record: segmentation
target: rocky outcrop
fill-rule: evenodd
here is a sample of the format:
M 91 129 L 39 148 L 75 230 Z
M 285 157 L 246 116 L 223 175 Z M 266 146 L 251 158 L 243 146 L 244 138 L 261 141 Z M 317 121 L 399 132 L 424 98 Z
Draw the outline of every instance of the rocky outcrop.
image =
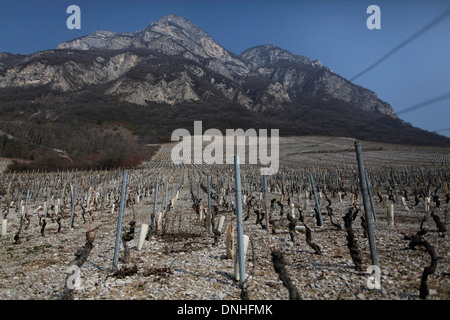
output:
M 93 33 L 93 34 L 62 43 L 57 46 L 57 49 L 87 50 L 92 49 L 121 49 L 131 47 L 139 47 L 139 44 L 137 42 L 133 42 L 133 34 L 129 33 L 130 34 L 121 33 L 123 34 L 118 34 L 114 32 L 100 30 Z
M 269 109 L 273 109 L 278 110 L 283 109 L 284 104 L 291 102 L 291 100 L 288 93 L 287 93 L 279 82 L 270 83 L 261 91 L 260 95 L 256 98 L 253 109 L 257 111 L 263 111 Z
M 178 77 L 171 81 L 166 81 L 166 79 L 162 79 L 153 84 L 151 80 L 151 76 L 148 77 L 148 81 L 143 82 L 139 82 L 127 79 L 119 80 L 112 85 L 105 93 L 110 95 L 117 96 L 128 102 L 140 105 L 146 105 L 150 102 L 173 105 L 178 102 L 191 101 L 198 101 L 200 99 L 192 87 L 193 83 L 192 79 L 188 76 L 186 72 L 182 72 Z
M 250 69 L 250 70 L 259 72 L 259 69 L 275 65 L 279 62 L 290 62 L 296 64 L 305 65 L 321 69 L 325 69 L 331 72 L 331 69 L 324 66 L 317 60 L 313 60 L 307 57 L 296 55 L 288 51 L 273 45 L 267 44 L 265 45 L 257 46 L 246 50 L 240 55 L 243 60 Z
M 0 88 L 17 87 L 43 86 L 48 85 L 53 89 L 60 91 L 68 91 L 79 90 L 90 86 L 108 82 L 117 78 L 124 74 L 136 65 L 139 60 L 138 56 L 130 53 L 119 53 L 108 58 L 91 56 L 82 58 L 89 58 L 88 62 L 80 59 L 80 55 L 69 52 L 60 52 L 50 51 L 48 52 L 29 57 L 22 62 L 6 70 L 0 78 Z M 58 58 L 58 61 L 51 58 Z
M 363 110 L 377 112 L 397 119 L 397 117 L 391 106 L 378 98 L 374 92 L 356 85 L 336 74 L 330 69 L 322 65 L 320 61 L 301 56 L 295 55 L 283 49 L 270 45 L 265 45 L 252 48 L 245 51 L 241 54 L 241 58 L 249 67 L 252 71 L 277 83 L 281 84 L 283 90 L 288 93 L 291 99 L 294 100 L 299 97 L 304 96 L 327 100 L 332 98 L 346 102 L 357 106 Z

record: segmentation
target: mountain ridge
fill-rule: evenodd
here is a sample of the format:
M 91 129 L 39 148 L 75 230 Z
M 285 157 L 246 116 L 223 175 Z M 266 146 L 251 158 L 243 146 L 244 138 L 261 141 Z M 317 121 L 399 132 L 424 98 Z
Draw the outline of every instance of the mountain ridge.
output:
M 69 61 L 74 50 L 90 51 L 95 50 L 122 50 L 143 49 L 157 51 L 169 56 L 181 56 L 187 60 L 198 63 L 203 68 L 237 82 L 237 85 L 217 84 L 214 76 L 209 76 L 209 81 L 227 98 L 235 101 L 248 108 L 259 111 L 269 108 L 281 109 L 283 103 L 292 101 L 290 95 L 306 94 L 313 95 L 327 95 L 347 102 L 361 104 L 362 109 L 376 111 L 396 118 L 395 112 L 389 105 L 381 100 L 370 90 L 353 85 L 316 60 L 295 54 L 276 46 L 268 44 L 247 49 L 237 57 L 230 54 L 227 50 L 212 39 L 208 34 L 185 18 L 177 15 L 168 15 L 134 33 L 118 33 L 107 31 L 97 31 L 89 35 L 60 43 L 56 48 L 67 62 L 59 68 L 52 68 L 42 64 L 31 66 L 30 70 L 17 68 L 8 73 L 9 65 L 0 64 L 0 88 L 11 86 L 23 86 L 51 83 L 52 88 L 65 91 L 82 89 L 86 85 L 117 80 L 105 93 L 110 94 L 117 91 L 125 94 L 124 100 L 142 105 L 149 101 L 172 104 L 181 101 L 201 100 L 202 98 L 192 90 L 192 84 L 195 80 L 184 72 L 178 73 L 181 80 L 170 85 L 163 81 L 156 86 L 142 85 L 140 90 L 131 96 L 124 93 L 133 91 L 128 82 L 118 79 L 144 60 L 151 58 L 151 53 L 145 59 L 132 53 L 119 54 L 108 61 L 109 66 L 101 65 L 104 60 L 101 55 L 92 62 L 90 68 L 83 70 Z M 245 82 L 247 77 L 264 77 L 271 83 L 266 86 L 266 91 L 261 94 L 264 101 L 252 101 L 239 87 Z M 56 52 L 52 49 L 25 56 L 23 62 L 32 61 L 34 56 L 51 55 Z M 187 83 L 181 90 L 190 93 L 184 94 L 173 92 L 173 88 Z M 306 79 L 307 73 L 312 74 L 311 70 L 300 70 L 300 66 L 304 69 L 311 67 L 316 74 L 314 78 Z M 69 77 L 73 73 L 86 75 L 82 81 Z M 194 68 L 193 73 L 201 78 L 205 71 Z M 144 92 L 153 89 L 157 92 L 150 96 Z M 177 98 L 164 99 L 160 95 L 166 95 Z M 354 95 L 359 95 L 360 99 L 352 101 Z M 267 104 L 268 101 L 275 101 L 273 106 Z M 286 62 L 294 64 L 286 67 Z M 38 76 L 30 78 L 30 73 Z M 345 95 L 340 92 L 347 91 Z M 295 81 L 290 80 L 293 76 Z
M 317 60 L 292 53 L 275 45 L 267 44 L 252 47 L 237 55 L 230 52 L 192 22 L 178 15 L 168 15 L 133 33 L 119 33 L 101 30 L 85 36 L 62 42 L 56 48 L 25 55 L 0 53 L 0 113 L 4 119 L 19 119 L 36 123 L 36 131 L 41 126 L 50 126 L 67 122 L 74 128 L 95 127 L 101 129 L 125 126 L 143 143 L 168 141 L 173 130 L 180 127 L 191 128 L 194 120 L 204 120 L 204 128 L 213 127 L 222 130 L 229 128 L 280 128 L 280 135 L 336 135 L 385 142 L 416 144 L 450 145 L 450 139 L 414 127 L 398 118 L 391 106 L 377 97 L 375 92 L 352 83 Z

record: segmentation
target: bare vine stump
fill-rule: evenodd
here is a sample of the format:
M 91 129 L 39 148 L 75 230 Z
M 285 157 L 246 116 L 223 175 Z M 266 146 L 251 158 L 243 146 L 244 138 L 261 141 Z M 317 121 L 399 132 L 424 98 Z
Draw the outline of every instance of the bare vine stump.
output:
M 419 290 L 419 297 L 422 299 L 426 299 L 429 294 L 429 290 L 427 282 L 429 275 L 434 273 L 436 269 L 438 258 L 433 247 L 427 240 L 423 239 L 421 235 L 415 234 L 417 235 L 412 235 L 407 238 L 411 241 L 409 245 L 410 249 L 415 249 L 416 246 L 423 246 L 429 254 L 431 258 L 431 262 L 429 266 L 425 267 L 421 278 L 421 282 Z
M 350 254 L 354 263 L 356 272 L 357 271 L 362 271 L 362 259 L 356 238 L 355 237 L 352 226 L 353 220 L 353 212 L 352 208 L 350 208 L 346 215 L 343 217 L 344 221 L 344 225 L 347 232 L 347 246 L 350 250 Z
M 433 219 L 436 225 L 437 229 L 438 232 L 442 232 L 442 233 L 446 232 L 446 228 L 444 224 L 442 222 L 439 216 L 434 213 L 434 209 L 432 212 L 431 210 L 431 216 Z
M 66 274 L 65 286 L 62 297 L 62 300 L 73 300 L 74 284 L 72 281 L 73 276 L 76 275 L 77 269 L 78 271 L 88 258 L 89 254 L 93 247 L 93 241 L 89 237 L 89 232 L 86 232 L 86 242 L 84 246 L 79 248 L 76 252 L 75 255 L 76 258 L 70 262 L 68 270 Z
M 273 265 L 275 270 L 279 274 L 279 278 L 282 282 L 284 287 L 288 290 L 289 294 L 289 300 L 302 300 L 300 293 L 297 288 L 292 282 L 288 273 L 285 266 L 284 255 L 280 250 L 275 251 L 274 249 L 271 253 Z
M 23 216 L 20 221 L 19 228 L 17 232 L 14 237 L 14 244 L 20 244 L 20 235 L 23 229 L 24 220 Z

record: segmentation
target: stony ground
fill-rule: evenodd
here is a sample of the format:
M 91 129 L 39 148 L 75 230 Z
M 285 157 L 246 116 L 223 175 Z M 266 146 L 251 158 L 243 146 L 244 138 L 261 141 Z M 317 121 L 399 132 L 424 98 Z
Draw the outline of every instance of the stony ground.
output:
M 317 254 L 306 242 L 304 233 L 297 231 L 293 242 L 290 237 L 286 215 L 280 216 L 279 207 L 275 207 L 276 233 L 270 235 L 256 223 L 256 215 L 252 213 L 244 223 L 245 234 L 251 238 L 246 258 L 246 270 L 249 277 L 246 283 L 249 299 L 288 299 L 288 292 L 275 272 L 271 259 L 271 249 L 284 251 L 286 268 L 293 283 L 298 289 L 303 299 L 318 300 L 342 299 L 346 300 L 361 299 L 419 299 L 419 287 L 423 270 L 431 261 L 429 254 L 421 246 L 412 251 L 398 229 L 407 234 L 416 233 L 425 214 L 424 202 L 412 208 L 413 201 L 408 202 L 409 212 L 400 204 L 394 205 L 396 226 L 389 225 L 384 204 L 376 201 L 377 220 L 373 224 L 381 276 L 381 289 L 373 290 L 368 287 L 369 273 L 365 271 L 372 264 L 368 240 L 364 236 L 359 215 L 353 225 L 362 257 L 363 272 L 356 271 L 348 249 L 343 219 L 351 200 L 347 197 L 341 202 L 337 199 L 333 202 L 334 219 L 343 228 L 339 231 L 325 214 L 323 227 L 317 227 L 311 200 L 304 212 L 305 222 L 312 230 L 312 241 L 319 246 L 322 254 Z M 162 229 L 145 241 L 142 250 L 137 250 L 141 224 L 150 222 L 154 199 L 151 194 L 135 203 L 136 231 L 133 240 L 129 241 L 130 258 L 128 263 L 120 262 L 118 267 L 123 276 L 113 274 L 112 269 L 118 212 L 107 207 L 103 215 L 99 210 L 93 212 L 92 228 L 99 226 L 93 248 L 81 269 L 80 284 L 74 294 L 75 299 L 107 299 L 234 300 L 240 299 L 241 290 L 234 278 L 234 261 L 226 257 L 225 234 L 221 235 L 217 244 L 193 209 L 188 176 L 184 170 L 185 178 L 178 199 L 165 217 Z M 8 215 L 8 235 L 0 239 L 0 299 L 31 299 L 35 300 L 60 299 L 65 286 L 66 272 L 77 250 L 84 245 L 89 223 L 84 223 L 77 209 L 73 229 L 67 229 L 68 218 L 63 219 L 63 230 L 58 234 L 56 221 L 48 218 L 45 234 L 41 236 L 38 215 L 31 215 L 30 225 L 22 232 L 20 244 L 14 244 L 14 235 L 19 227 L 19 217 L 12 206 Z M 427 299 L 446 300 L 450 298 L 450 246 L 447 233 L 437 232 L 433 221 L 429 215 L 423 227 L 430 231 L 423 237 L 431 243 L 440 259 L 435 272 L 428 277 L 430 292 Z M 230 225 L 236 226 L 236 218 L 221 206 L 218 214 L 226 217 L 223 231 Z M 133 217 L 133 207 L 128 206 L 125 211 L 122 231 L 126 232 Z M 447 216 L 448 204 L 443 203 L 437 213 L 448 229 Z M 280 193 L 271 193 L 268 198 L 280 199 Z M 322 213 L 326 213 L 326 202 L 321 199 Z M 244 204 L 244 217 L 248 207 Z M 182 171 L 173 169 L 179 176 Z
M 225 235 L 215 246 L 213 236 L 207 233 L 199 219 L 190 207 L 190 194 L 188 189 L 183 189 L 175 206 L 165 217 L 168 231 L 164 234 L 160 233 L 145 241 L 142 251 L 137 251 L 139 226 L 134 239 L 130 241 L 131 255 L 129 264 L 119 263 L 119 269 L 136 266 L 135 272 L 123 277 L 113 276 L 112 271 L 117 212 L 105 214 L 94 213 L 93 226 L 101 225 L 94 241 L 94 247 L 81 270 L 81 286 L 75 293 L 75 299 L 240 299 L 240 291 L 234 278 L 234 262 L 226 257 Z M 355 271 L 346 243 L 346 230 L 338 230 L 326 219 L 323 227 L 315 227 L 314 215 L 310 211 L 304 219 L 312 229 L 312 241 L 320 246 L 322 255 L 318 255 L 305 241 L 305 233 L 296 233 L 294 243 L 290 239 L 285 218 L 277 217 L 280 224 L 276 234 L 270 236 L 270 244 L 266 231 L 256 224 L 254 214 L 245 223 L 245 233 L 250 236 L 251 241 L 247 255 L 247 271 L 251 276 L 247 283 L 248 292 L 251 299 L 288 299 L 288 294 L 275 272 L 271 261 L 270 247 L 284 250 L 288 272 L 304 299 L 418 299 L 421 274 L 430 261 L 429 255 L 421 248 L 414 250 L 408 249 L 408 243 L 394 226 L 389 226 L 384 213 L 380 215 L 374 225 L 376 243 L 381 272 L 381 290 L 370 290 L 367 285 L 368 273 Z M 50 220 L 42 237 L 37 217 L 32 218 L 29 228 L 24 231 L 21 244 L 13 244 L 13 232 L 18 229 L 19 219 L 12 215 L 13 219 L 8 219 L 10 232 L 7 237 L 1 239 L 0 299 L 60 299 L 64 284 L 66 271 L 78 248 L 84 245 L 88 224 L 83 224 L 80 217 L 75 217 L 75 228 L 57 233 L 57 223 Z M 426 225 L 431 231 L 425 237 L 435 248 L 440 259 L 435 273 L 429 277 L 430 299 L 450 299 L 450 253 L 448 239 L 437 232 L 432 220 L 428 219 Z M 405 232 L 415 233 L 424 214 L 400 211 L 396 215 L 397 225 Z M 364 272 L 371 263 L 368 241 L 363 236 L 359 218 L 356 218 L 354 227 L 362 254 Z M 135 205 L 138 226 L 149 221 L 153 203 L 148 198 Z M 132 216 L 129 208 L 125 211 L 124 232 L 128 230 Z M 236 220 L 226 212 L 226 225 L 236 225 Z M 343 214 L 349 205 L 344 202 L 337 204 Z M 342 227 L 344 222 L 337 220 Z M 386 212 L 380 207 L 379 212 Z
M 0 173 L 6 170 L 8 165 L 11 163 L 11 160 L 5 158 L 1 158 L 0 156 Z

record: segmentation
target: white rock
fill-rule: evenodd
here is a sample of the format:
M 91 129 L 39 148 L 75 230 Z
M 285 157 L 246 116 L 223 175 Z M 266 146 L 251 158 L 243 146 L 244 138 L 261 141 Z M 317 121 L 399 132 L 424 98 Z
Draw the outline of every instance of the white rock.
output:
M 429 289 L 429 295 L 436 295 L 437 294 L 437 290 L 435 289 Z
M 366 300 L 366 298 L 364 294 L 360 293 L 358 295 L 357 293 L 357 298 L 360 300 Z

